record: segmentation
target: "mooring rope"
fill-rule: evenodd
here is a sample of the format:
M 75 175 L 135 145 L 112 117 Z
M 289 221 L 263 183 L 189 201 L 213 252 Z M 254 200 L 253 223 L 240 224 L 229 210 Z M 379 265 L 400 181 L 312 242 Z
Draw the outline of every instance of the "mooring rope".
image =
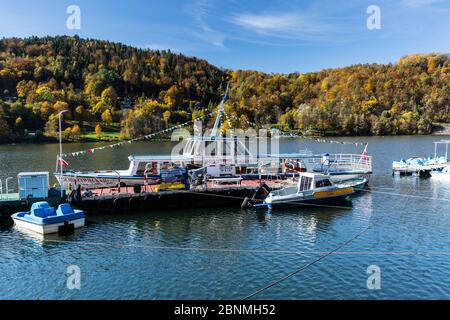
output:
M 76 244 L 90 246 L 113 246 L 119 248 L 130 248 L 152 250 L 188 251 L 207 252 L 232 253 L 255 254 L 281 254 L 304 255 L 325 255 L 329 254 L 342 256 L 347 255 L 399 255 L 403 256 L 422 255 L 424 256 L 429 255 L 450 255 L 450 251 L 426 251 L 422 252 L 418 251 L 358 251 L 344 251 L 338 252 L 334 250 L 332 252 L 328 251 L 309 251 L 287 250 L 250 249 L 213 248 L 178 247 L 176 246 L 153 246 L 147 245 L 127 244 L 99 242 L 65 240 L 53 239 L 44 239 L 43 241 L 48 243 L 69 244 Z M 5 236 L 0 236 L 1 237 L 5 238 Z
M 371 193 L 387 195 L 394 196 L 406 197 L 417 198 L 427 200 L 439 201 L 450 202 L 450 199 L 444 198 L 430 197 L 414 195 L 410 194 L 398 193 L 387 192 L 381 191 L 367 190 L 361 189 L 360 191 L 366 192 L 367 193 Z
M 281 278 L 265 286 L 250 294 L 243 298 L 243 300 L 248 300 L 265 291 L 271 288 L 301 272 L 305 270 L 340 250 L 342 248 L 353 242 L 370 229 L 375 223 L 370 224 L 360 232 L 354 236 L 349 240 L 341 244 L 334 249 L 324 254 L 317 259 L 288 274 Z
M 336 253 L 341 249 L 356 240 L 365 233 L 378 222 L 382 218 L 378 218 L 375 222 L 369 223 L 369 225 L 349 240 L 341 244 L 331 251 L 324 254 L 317 259 L 288 274 L 281 278 L 267 285 L 247 296 L 242 299 L 247 300 L 252 298 L 261 293 L 275 286 L 299 273 L 300 273 L 331 255 Z M 443 200 L 447 201 L 447 199 L 426 198 L 426 199 L 439 200 Z M 405 201 L 402 206 L 404 208 L 407 204 Z M 385 194 L 387 192 L 377 192 Z M 412 186 L 411 186 L 409 190 L 407 191 L 411 191 Z M 370 192 L 370 190 L 362 190 L 366 191 Z M 397 193 L 393 195 L 398 195 Z
M 450 202 L 450 199 L 445 198 L 431 197 L 421 196 L 409 194 L 399 193 L 386 192 L 360 188 L 362 189 L 358 189 L 359 192 L 363 192 L 377 194 L 389 195 L 393 196 L 410 197 L 422 199 L 426 200 L 439 201 Z M 246 198 L 244 197 L 240 197 L 225 195 L 220 195 L 203 192 L 197 192 L 185 191 L 177 190 L 177 192 L 195 193 L 200 194 L 219 197 L 225 197 L 244 200 Z M 307 204 L 307 206 L 316 206 L 313 204 Z M 411 190 L 407 191 L 411 193 Z
M 296 205 L 310 207 L 323 207 L 327 208 L 348 209 L 353 209 L 356 207 L 346 206 L 336 206 L 319 204 L 315 204 L 299 203 L 295 201 L 285 201 L 288 203 L 295 203 Z M 191 194 L 198 194 L 202 195 L 220 197 L 234 199 L 238 200 L 242 200 L 242 201 L 246 199 L 245 197 L 241 197 L 225 195 L 219 195 L 210 193 L 202 192 L 178 191 L 183 192 Z

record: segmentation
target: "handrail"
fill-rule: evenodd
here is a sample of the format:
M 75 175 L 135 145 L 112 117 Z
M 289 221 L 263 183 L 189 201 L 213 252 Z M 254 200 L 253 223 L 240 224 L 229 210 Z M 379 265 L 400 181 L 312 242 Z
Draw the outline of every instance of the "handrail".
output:
M 5 185 L 6 189 L 6 193 L 8 199 L 9 197 L 8 198 L 9 194 L 9 190 L 8 181 L 14 178 L 10 177 L 7 177 L 9 178 L 6 178 L 5 182 L 6 186 Z
M 147 193 L 148 191 L 148 177 L 149 165 L 152 165 L 152 163 L 148 163 L 145 165 L 144 176 L 144 188 Z
M 121 190 L 121 177 L 119 172 L 115 170 L 112 170 L 112 172 L 116 173 L 118 176 L 118 191 L 120 194 Z

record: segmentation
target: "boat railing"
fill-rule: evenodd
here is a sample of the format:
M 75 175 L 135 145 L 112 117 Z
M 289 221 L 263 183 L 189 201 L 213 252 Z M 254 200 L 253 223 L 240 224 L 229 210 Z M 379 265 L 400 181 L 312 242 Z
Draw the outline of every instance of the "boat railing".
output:
M 355 154 L 331 154 L 328 156 L 310 158 L 309 161 L 313 166 L 321 165 L 325 171 L 353 171 L 368 172 L 366 173 L 372 172 L 372 156 L 368 156 Z
M 0 178 L 0 200 L 9 200 L 10 196 L 10 194 L 9 181 L 13 179 L 12 177 L 9 177 L 5 179 L 5 190 L 4 190 L 3 186 L 3 182 Z

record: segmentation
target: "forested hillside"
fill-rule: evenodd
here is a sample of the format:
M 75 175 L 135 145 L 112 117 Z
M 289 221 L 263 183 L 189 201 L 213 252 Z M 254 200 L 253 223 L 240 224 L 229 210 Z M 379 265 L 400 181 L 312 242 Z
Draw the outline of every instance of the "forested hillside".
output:
M 368 134 L 378 135 L 391 134 L 425 134 L 431 132 L 433 122 L 450 122 L 450 60 L 448 56 L 436 54 L 406 56 L 393 65 L 361 65 L 302 74 L 268 74 L 252 71 L 231 71 L 219 69 L 202 60 L 168 52 L 138 49 L 116 43 L 96 40 L 84 40 L 77 37 L 46 37 L 48 38 L 0 39 L 0 141 L 11 141 L 52 139 L 56 137 L 58 128 L 57 113 L 62 110 L 70 110 L 65 116 L 64 135 L 66 139 L 78 140 L 89 134 L 99 135 L 102 130 L 120 130 L 122 138 L 129 138 L 161 130 L 168 126 L 189 120 L 204 112 L 205 107 L 214 108 L 220 100 L 227 82 L 231 79 L 231 94 L 225 110 L 230 116 L 223 126 L 246 127 L 249 120 L 260 126 L 271 125 L 306 133 L 355 135 Z
M 12 139 L 20 139 L 27 131 L 50 137 L 56 136 L 57 126 L 57 112 L 66 109 L 70 110 L 70 114 L 65 116 L 74 126 L 65 131 L 66 138 L 78 139 L 84 129 L 84 125 L 98 122 L 105 125 L 119 123 L 131 116 L 137 117 L 139 112 L 128 109 L 148 109 L 143 124 L 137 131 L 148 131 L 160 129 L 169 122 L 184 121 L 191 118 L 190 113 L 212 101 L 220 100 L 219 87 L 226 81 L 224 72 L 202 60 L 162 51 L 142 50 L 116 43 L 94 40 L 83 40 L 77 37 L 6 39 L 0 40 L 0 95 L 3 101 L 0 110 L 0 136 L 3 140 Z
M 322 133 L 353 135 L 425 134 L 431 132 L 433 122 L 450 123 L 450 60 L 447 55 L 411 55 L 403 58 L 394 65 L 358 65 L 342 68 L 325 70 L 315 73 L 280 75 L 271 75 L 250 71 L 237 71 L 232 74 L 232 88 L 231 97 L 233 102 L 230 111 L 237 112 L 242 119 L 248 118 L 259 123 L 277 123 L 286 129 L 297 129 L 302 132 L 315 131 Z

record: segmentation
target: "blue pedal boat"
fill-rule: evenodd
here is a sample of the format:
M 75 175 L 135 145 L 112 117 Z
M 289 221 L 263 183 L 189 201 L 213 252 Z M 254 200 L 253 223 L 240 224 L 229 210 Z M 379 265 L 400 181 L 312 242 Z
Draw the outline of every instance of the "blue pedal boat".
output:
M 68 204 L 61 204 L 56 210 L 46 202 L 37 202 L 32 205 L 30 212 L 20 212 L 12 215 L 15 225 L 19 229 L 23 229 L 35 232 L 41 234 L 48 234 L 59 233 L 65 229 L 75 229 L 83 227 L 85 224 L 85 215 L 83 210 L 75 210 Z

